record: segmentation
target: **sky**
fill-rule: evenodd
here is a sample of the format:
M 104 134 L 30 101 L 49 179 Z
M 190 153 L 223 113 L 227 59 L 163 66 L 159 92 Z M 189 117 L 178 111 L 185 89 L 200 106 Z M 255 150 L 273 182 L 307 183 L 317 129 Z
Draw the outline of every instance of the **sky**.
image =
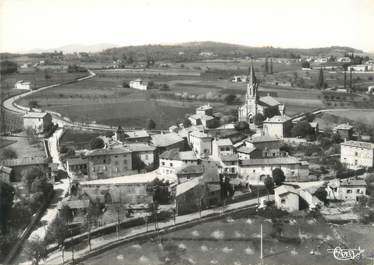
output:
M 193 41 L 210 41 L 225 42 L 253 46 L 267 46 L 293 48 L 325 47 L 333 45 L 348 46 L 372 52 L 374 51 L 374 0 L 0 0 L 0 52 L 23 52 L 34 49 L 51 49 L 74 43 L 88 45 L 100 43 L 109 43 L 119 46 L 149 44 L 168 44 Z

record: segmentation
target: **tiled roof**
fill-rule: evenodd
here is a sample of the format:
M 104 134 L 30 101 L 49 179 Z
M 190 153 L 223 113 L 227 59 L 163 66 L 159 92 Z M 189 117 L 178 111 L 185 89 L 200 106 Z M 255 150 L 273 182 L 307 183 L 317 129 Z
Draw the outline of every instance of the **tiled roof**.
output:
M 237 161 L 239 159 L 238 154 L 229 154 L 227 155 L 221 155 L 220 157 L 222 161 Z
M 209 135 L 203 132 L 198 131 L 194 131 L 190 133 L 191 136 L 201 138 L 211 138 Z
M 182 174 L 202 174 L 204 171 L 204 169 L 202 165 L 188 165 L 184 167 L 177 172 L 177 175 Z
M 341 145 L 356 147 L 361 148 L 370 149 L 374 149 L 374 145 L 373 143 L 357 141 L 344 141 L 346 142 L 342 142 Z
M 115 148 L 97 149 L 93 150 L 86 154 L 86 156 L 91 157 L 95 156 L 108 155 L 116 155 L 120 154 L 129 153 L 131 152 L 130 149 L 123 147 L 113 147 Z
M 302 164 L 302 161 L 292 156 L 288 156 L 286 157 L 264 158 L 242 160 L 240 164 L 243 166 L 260 165 L 286 165 L 291 164 L 289 165 L 296 164 Z
M 340 186 L 367 186 L 366 182 L 364 180 L 360 179 L 341 179 L 340 182 Z
M 198 160 L 198 159 L 193 151 L 187 151 L 181 152 L 177 149 L 172 149 L 166 151 L 160 155 L 160 158 L 164 159 L 175 160 Z
M 1 162 L 3 166 L 11 167 L 14 166 L 36 165 L 44 164 L 48 164 L 50 160 L 46 157 L 42 157 L 38 156 L 36 157 L 27 157 L 14 159 L 10 159 L 4 160 Z
M 80 158 L 68 158 L 67 161 L 68 164 L 71 165 L 81 165 L 87 163 L 87 160 Z
M 282 185 L 274 189 L 274 193 L 280 195 L 286 194 L 289 193 L 299 194 L 297 188 L 293 187 L 295 186 L 287 185 Z
M 126 144 L 126 147 L 130 149 L 131 151 L 135 152 L 154 151 L 156 149 L 155 147 L 148 144 L 142 143 L 134 143 L 132 144 Z
M 240 146 L 242 147 L 237 148 L 237 152 L 242 153 L 249 154 L 256 150 L 256 148 L 254 147 Z
M 334 126 L 334 130 L 349 130 L 353 129 L 353 125 L 352 127 L 349 123 L 344 123 L 346 124 L 340 124 L 335 127 Z
M 256 136 L 258 137 L 248 138 L 247 142 L 248 141 L 252 143 L 257 143 L 268 142 L 272 142 L 279 141 L 279 139 L 277 138 L 272 137 L 268 136 Z
M 285 115 L 277 115 L 275 116 L 274 116 L 265 120 L 264 123 L 283 123 L 289 121 L 291 118 L 289 116 Z
M 233 145 L 231 140 L 229 138 L 226 138 L 222 139 L 218 139 L 217 142 L 217 146 L 231 146 Z
M 149 137 L 149 135 L 147 131 L 145 130 L 139 130 L 135 131 L 125 131 L 125 134 L 128 135 L 128 138 L 140 138 Z
M 47 112 L 28 112 L 22 117 L 27 118 L 42 118 L 48 114 Z
M 100 179 L 89 181 L 81 181 L 80 184 L 81 186 L 96 185 L 111 185 L 136 184 L 143 183 L 143 184 L 152 182 L 154 179 L 160 177 L 160 176 L 154 171 L 146 173 L 126 176 L 117 177 L 113 178 Z
M 203 110 L 212 109 L 212 105 L 211 107 L 208 103 L 208 105 L 204 105 L 197 108 L 196 110 Z
M 269 106 L 276 106 L 281 104 L 277 101 L 277 100 L 270 96 L 263 96 L 265 97 L 261 97 L 260 96 L 259 101 Z
M 166 147 L 184 141 L 182 137 L 175 133 L 169 133 L 165 134 L 159 134 L 153 135 L 151 136 L 153 145 L 157 147 Z
M 200 183 L 200 178 L 192 178 L 194 179 L 190 180 L 178 185 L 176 191 L 176 196 L 178 196 L 186 192 L 199 185 Z

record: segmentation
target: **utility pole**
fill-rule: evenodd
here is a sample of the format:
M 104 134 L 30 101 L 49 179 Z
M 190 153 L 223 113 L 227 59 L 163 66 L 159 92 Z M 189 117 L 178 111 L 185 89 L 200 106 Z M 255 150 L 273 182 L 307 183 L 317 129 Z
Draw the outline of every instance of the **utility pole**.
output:
M 346 89 L 346 70 L 344 70 L 344 89 Z
M 71 235 L 70 239 L 72 250 L 72 262 L 74 265 L 74 245 L 72 241 L 74 240 L 72 240 L 73 238 L 73 233 L 72 229 L 70 229 L 70 233 Z
M 263 264 L 263 229 L 262 224 L 261 222 L 260 233 L 260 252 L 261 250 L 260 254 L 261 264 Z
M 352 68 L 350 68 L 350 92 L 352 89 Z

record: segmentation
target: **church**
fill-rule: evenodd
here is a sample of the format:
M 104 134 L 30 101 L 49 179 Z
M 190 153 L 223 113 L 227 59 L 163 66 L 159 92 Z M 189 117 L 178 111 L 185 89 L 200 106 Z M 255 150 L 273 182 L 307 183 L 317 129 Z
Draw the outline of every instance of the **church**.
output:
M 254 124 L 254 117 L 258 114 L 262 114 L 265 119 L 273 116 L 278 115 L 284 111 L 284 106 L 275 99 L 269 95 L 263 97 L 259 97 L 258 92 L 258 88 L 259 84 L 256 78 L 253 64 L 250 65 L 249 71 L 249 75 L 247 79 L 248 80 L 247 87 L 247 91 L 244 105 L 240 106 L 238 110 L 238 121 L 245 121 L 250 124 Z

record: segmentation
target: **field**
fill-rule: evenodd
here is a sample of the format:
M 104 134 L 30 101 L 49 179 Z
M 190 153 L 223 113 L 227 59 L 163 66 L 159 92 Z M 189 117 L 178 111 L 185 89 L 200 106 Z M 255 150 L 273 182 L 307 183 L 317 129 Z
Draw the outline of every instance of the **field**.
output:
M 43 108 L 59 112 L 75 121 L 86 122 L 94 122 L 116 126 L 120 125 L 127 128 L 144 127 L 147 119 L 153 119 L 156 123 L 158 128 L 165 128 L 183 120 L 186 114 L 191 114 L 197 106 L 208 103 L 212 104 L 218 112 L 229 113 L 243 103 L 243 96 L 246 92 L 246 85 L 242 83 L 234 83 L 229 79 L 236 74 L 243 74 L 248 71 L 249 61 L 213 61 L 190 63 L 184 63 L 182 69 L 180 64 L 170 65 L 174 69 L 166 68 L 144 70 L 135 72 L 123 70 L 97 71 L 97 77 L 81 82 L 67 85 L 37 93 L 19 101 L 23 105 L 27 105 L 29 101 L 36 100 Z M 322 107 L 321 93 L 317 90 L 292 87 L 280 87 L 264 84 L 259 91 L 260 97 L 269 93 L 287 106 L 286 110 L 289 115 Z M 124 88 L 122 84 L 136 78 L 142 78 L 155 83 L 158 88 L 147 91 L 140 91 L 129 88 Z M 290 71 L 297 69 L 298 65 L 275 64 L 274 70 Z M 224 98 L 229 94 L 237 95 L 237 101 L 230 105 L 224 104 Z M 257 75 L 259 79 L 263 79 L 261 67 L 263 63 L 256 63 Z M 272 78 L 268 74 L 267 78 Z
M 223 220 L 208 222 L 161 236 L 160 238 L 118 247 L 84 261 L 83 264 L 127 264 L 223 264 L 227 265 L 260 264 L 260 224 L 263 224 L 264 247 L 264 257 L 263 264 L 319 264 L 334 265 L 338 262 L 328 250 L 338 246 L 356 248 L 360 246 L 369 253 L 373 244 L 373 232 L 369 226 L 361 226 L 357 229 L 351 225 L 336 227 L 310 217 L 283 218 L 280 235 L 275 231 L 279 231 L 271 220 L 256 216 L 234 219 L 230 217 Z M 354 261 L 354 264 L 367 264 L 368 260 L 364 258 L 359 261 Z M 354 241 L 349 239 L 354 237 Z

